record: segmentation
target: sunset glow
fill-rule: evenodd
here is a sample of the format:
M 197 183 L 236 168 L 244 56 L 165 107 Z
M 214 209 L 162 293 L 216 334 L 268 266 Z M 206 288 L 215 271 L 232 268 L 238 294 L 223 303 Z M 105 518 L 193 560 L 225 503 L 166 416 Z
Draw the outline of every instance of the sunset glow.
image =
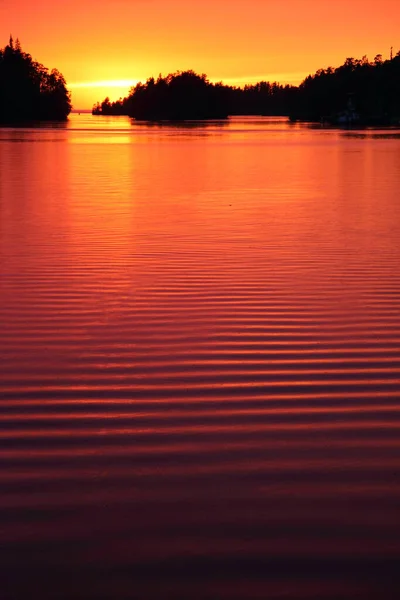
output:
M 1 515 L 0 600 L 389 600 L 400 599 L 400 243 L 400 0 L 0 0 L 0 509 Z
M 297 84 L 308 74 L 321 67 L 338 66 L 349 56 L 360 57 L 365 54 L 372 60 L 377 53 L 389 57 L 391 45 L 399 51 L 398 21 L 400 14 L 400 3 L 396 0 L 383 0 L 378 4 L 372 0 L 299 0 L 206 0 L 189 2 L 181 0 L 71 0 L 65 3 L 51 0 L 0 0 L 1 45 L 6 44 L 10 33 L 19 38 L 24 48 L 36 59 L 51 68 L 56 67 L 63 73 L 70 87 L 75 108 L 90 108 L 94 102 L 108 95 L 114 100 L 124 94 L 139 80 L 178 70 L 191 69 L 208 75 L 211 80 L 241 85 L 263 79 Z

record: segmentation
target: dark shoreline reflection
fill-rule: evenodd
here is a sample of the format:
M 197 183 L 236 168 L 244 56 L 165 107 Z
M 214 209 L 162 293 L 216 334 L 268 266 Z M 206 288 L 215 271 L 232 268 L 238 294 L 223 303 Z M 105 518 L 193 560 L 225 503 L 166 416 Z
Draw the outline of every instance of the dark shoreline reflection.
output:
M 200 137 L 207 136 L 211 134 L 215 135 L 218 134 L 223 135 L 223 129 L 229 125 L 229 119 L 219 120 L 212 120 L 174 121 L 143 121 L 132 119 L 132 126 L 140 130 L 152 130 L 165 132 L 167 136 L 181 138 L 188 137 L 192 137 L 195 135 Z
M 346 137 L 357 139 L 370 139 L 393 140 L 400 140 L 400 135 L 399 128 L 393 128 L 392 132 L 391 130 L 386 130 L 382 133 L 382 129 L 376 130 L 370 129 L 366 131 L 346 131 L 345 133 Z
M 69 122 L 68 118 L 67 120 L 61 121 L 35 121 L 12 123 L 0 123 L 0 130 L 4 129 L 5 130 L 15 129 L 18 130 L 29 130 L 52 129 L 64 129 L 68 128 Z
M 219 127 L 226 126 L 229 122 L 229 118 L 221 120 L 220 119 L 198 120 L 194 120 L 176 121 L 167 120 L 151 121 L 132 119 L 131 120 L 134 125 L 145 126 L 151 128 L 164 128 L 189 129 L 196 128 Z

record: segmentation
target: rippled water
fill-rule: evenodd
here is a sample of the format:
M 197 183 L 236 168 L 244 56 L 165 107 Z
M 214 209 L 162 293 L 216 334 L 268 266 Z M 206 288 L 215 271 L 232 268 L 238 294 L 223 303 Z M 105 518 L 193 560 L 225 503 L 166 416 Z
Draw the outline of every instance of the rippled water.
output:
M 393 131 L 341 131 L 290 125 L 281 119 L 238 119 L 199 126 L 132 125 L 128 119 L 73 115 L 67 126 L 25 129 L 0 129 L 0 432 L 1 598 L 251 599 L 256 598 L 397 598 L 400 593 L 400 316 L 400 133 Z

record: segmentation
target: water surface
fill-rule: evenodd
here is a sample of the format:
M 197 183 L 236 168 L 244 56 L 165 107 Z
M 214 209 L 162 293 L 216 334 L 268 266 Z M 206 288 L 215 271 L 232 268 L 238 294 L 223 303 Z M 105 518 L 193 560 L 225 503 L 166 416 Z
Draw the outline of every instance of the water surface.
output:
M 400 317 L 400 134 L 391 130 L 348 131 L 289 125 L 284 119 L 244 118 L 186 126 L 132 124 L 129 119 L 72 115 L 67 125 L 0 130 L 0 482 L 2 595 L 6 598 L 138 598 L 142 599 L 361 598 L 397 598 L 400 592 L 398 569 L 400 554 Z

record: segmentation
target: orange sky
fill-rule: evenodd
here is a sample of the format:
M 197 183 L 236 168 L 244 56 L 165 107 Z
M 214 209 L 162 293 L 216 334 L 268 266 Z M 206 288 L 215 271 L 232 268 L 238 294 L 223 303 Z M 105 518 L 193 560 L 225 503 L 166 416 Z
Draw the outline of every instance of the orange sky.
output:
M 210 79 L 237 84 L 264 80 L 298 83 L 308 74 L 321 67 L 338 66 L 349 56 L 360 57 L 366 53 L 371 60 L 378 52 L 388 58 L 391 45 L 396 53 L 400 48 L 400 0 L 266 0 L 0 0 L 0 47 L 7 43 L 10 32 L 21 40 L 22 47 L 49 68 L 56 67 L 63 73 L 71 90 L 74 109 L 91 108 L 92 104 L 108 95 L 113 99 L 126 94 L 132 82 L 163 73 L 190 68 L 208 75 Z

